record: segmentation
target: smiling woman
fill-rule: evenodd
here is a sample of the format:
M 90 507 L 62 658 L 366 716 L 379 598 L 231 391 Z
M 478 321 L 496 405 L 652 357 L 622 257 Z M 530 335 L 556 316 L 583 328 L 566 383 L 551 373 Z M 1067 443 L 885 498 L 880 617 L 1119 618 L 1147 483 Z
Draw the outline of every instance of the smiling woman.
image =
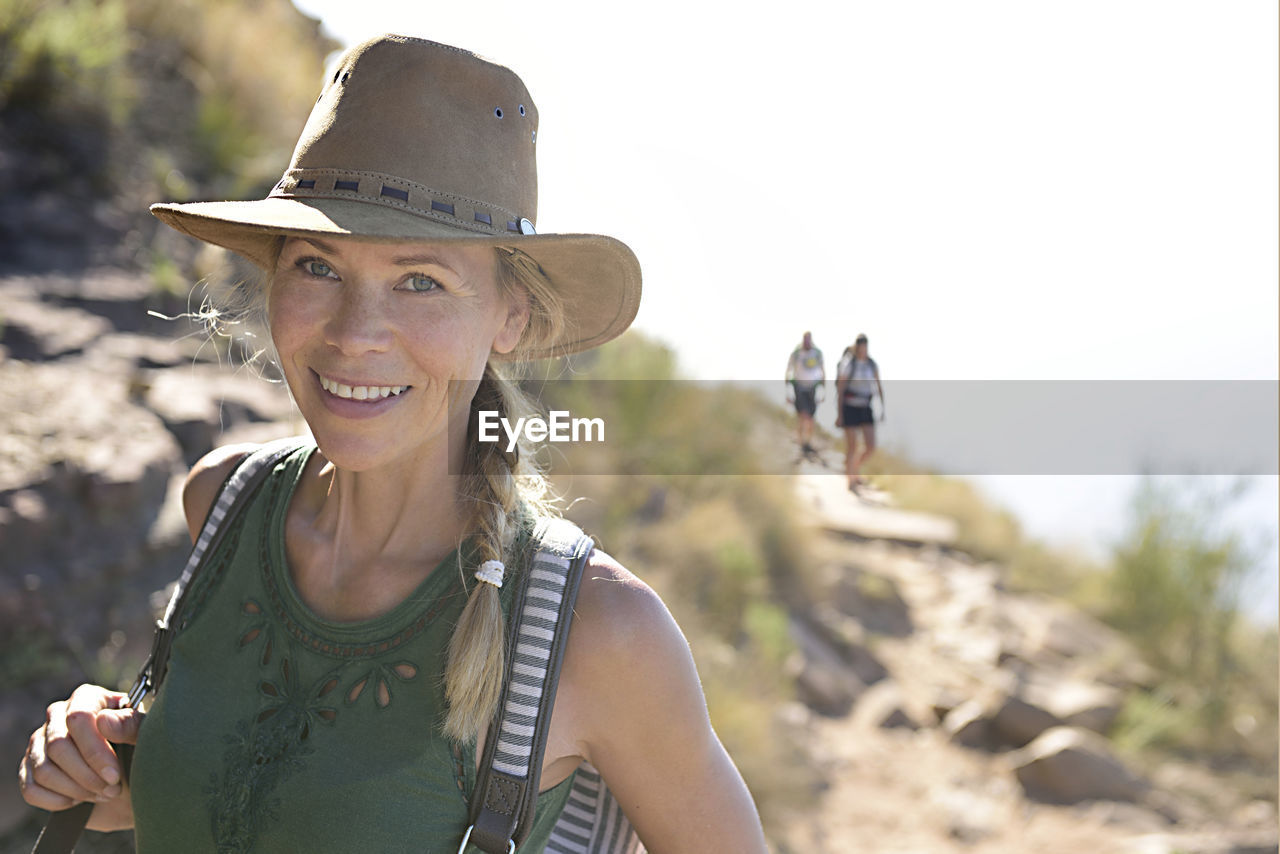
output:
M 536 811 L 514 840 L 472 823 L 479 807 L 501 807 L 477 789 L 477 772 L 507 679 L 513 692 L 531 667 L 523 632 L 513 654 L 505 627 L 517 601 L 541 596 L 531 561 L 548 508 L 544 481 L 517 444 L 478 441 L 479 412 L 518 415 L 520 395 L 502 376 L 502 363 L 578 352 L 617 337 L 635 317 L 640 291 L 639 265 L 627 246 L 602 235 L 536 235 L 534 151 L 538 112 L 516 74 L 458 49 L 413 38 L 386 35 L 352 48 L 327 80 L 285 175 L 265 200 L 154 206 L 155 215 L 181 231 L 240 253 L 263 269 L 263 281 L 243 284 L 235 302 L 265 316 L 280 369 L 314 438 L 281 457 L 213 546 L 179 613 L 163 686 L 145 715 L 120 694 L 87 684 L 51 708 L 24 755 L 19 778 L 28 803 L 53 811 L 92 801 L 91 828 L 134 827 L 140 852 L 422 850 L 581 850 L 552 836 L 578 776 L 603 778 L 650 851 L 766 850 L 749 793 L 710 725 L 694 665 L 681 632 L 653 590 L 599 550 L 589 553 L 569 632 L 537 776 L 513 783 L 530 791 Z M 199 538 L 223 487 L 253 447 L 216 449 L 188 476 L 183 501 L 193 540 Z M 494 745 L 529 741 L 533 723 L 508 717 Z M 112 743 L 137 743 L 130 783 Z

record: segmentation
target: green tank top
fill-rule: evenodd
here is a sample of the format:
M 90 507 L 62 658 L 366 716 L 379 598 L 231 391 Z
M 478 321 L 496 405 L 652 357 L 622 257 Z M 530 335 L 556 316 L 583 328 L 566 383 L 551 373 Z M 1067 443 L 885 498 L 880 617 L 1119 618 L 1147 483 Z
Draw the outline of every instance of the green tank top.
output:
M 194 581 L 164 683 L 141 728 L 131 774 L 137 852 L 161 852 L 402 852 L 455 854 L 468 823 L 468 800 L 475 785 L 475 744 L 456 746 L 440 732 L 445 706 L 442 683 L 447 642 L 467 596 L 454 554 L 446 558 L 404 602 L 382 617 L 342 624 L 318 618 L 300 599 L 287 568 L 284 543 L 284 514 L 312 450 L 309 446 L 281 461 L 244 509 Z M 521 854 L 541 853 L 572 787 L 572 778 L 539 796 L 534 827 Z M 515 584 L 503 587 L 503 609 L 509 611 Z

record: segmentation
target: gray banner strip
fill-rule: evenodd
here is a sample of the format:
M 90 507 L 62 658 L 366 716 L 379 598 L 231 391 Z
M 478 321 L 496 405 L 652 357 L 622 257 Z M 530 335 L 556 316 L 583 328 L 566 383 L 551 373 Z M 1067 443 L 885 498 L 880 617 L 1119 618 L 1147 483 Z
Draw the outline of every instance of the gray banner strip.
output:
M 1280 384 L 1273 381 L 913 381 L 884 381 L 884 399 L 873 400 L 876 444 L 916 466 L 942 474 L 1036 474 L 1040 475 L 1207 474 L 1276 475 L 1280 470 Z M 556 411 L 565 435 L 573 421 L 599 420 L 602 431 L 579 431 L 578 440 L 558 442 L 544 435 L 525 445 L 558 472 L 575 474 L 741 475 L 795 473 L 798 454 L 786 386 L 780 380 L 711 382 L 623 380 L 552 380 L 521 384 L 547 418 Z M 842 474 L 845 434 L 836 425 L 835 389 L 829 380 L 822 389 L 816 417 L 821 462 L 834 474 Z M 490 434 L 506 444 L 508 434 L 491 421 Z

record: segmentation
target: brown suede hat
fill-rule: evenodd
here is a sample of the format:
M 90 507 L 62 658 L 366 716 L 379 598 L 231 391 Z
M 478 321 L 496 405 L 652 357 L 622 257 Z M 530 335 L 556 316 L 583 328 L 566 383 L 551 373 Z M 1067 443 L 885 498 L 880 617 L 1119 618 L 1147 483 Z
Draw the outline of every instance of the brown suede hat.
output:
M 152 205 L 151 212 L 166 224 L 193 237 L 233 250 L 266 270 L 273 262 L 275 242 L 280 235 L 347 235 L 390 240 L 481 240 L 521 250 L 540 265 L 564 302 L 567 324 L 559 340 L 526 358 L 542 358 L 582 351 L 613 339 L 630 325 L 638 309 L 642 283 L 638 261 L 626 244 L 604 235 L 535 234 L 537 187 L 535 156 L 538 116 L 529 93 L 515 73 L 464 50 L 412 37 L 385 35 L 348 49 L 324 86 L 281 181 L 263 200 Z

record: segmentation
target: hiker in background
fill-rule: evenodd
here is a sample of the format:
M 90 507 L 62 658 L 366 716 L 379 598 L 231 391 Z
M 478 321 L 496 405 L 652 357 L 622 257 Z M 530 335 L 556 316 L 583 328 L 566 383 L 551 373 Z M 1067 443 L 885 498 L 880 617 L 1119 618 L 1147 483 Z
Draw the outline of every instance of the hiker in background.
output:
M 156 205 L 155 216 L 181 232 L 237 252 L 262 269 L 261 280 L 241 282 L 222 308 L 248 307 L 224 324 L 262 318 L 289 390 L 313 437 L 274 466 L 213 550 L 176 627 L 165 679 L 147 713 L 126 706 L 125 694 L 88 684 L 48 708 L 47 721 L 33 733 L 18 774 L 26 802 L 50 811 L 92 801 L 91 829 L 134 828 L 138 852 L 458 851 L 466 833 L 482 747 L 509 665 L 504 626 L 529 569 L 522 561 L 539 521 L 554 515 L 531 451 L 478 440 L 479 411 L 515 415 L 525 404 L 501 364 L 586 351 L 621 334 L 635 317 L 640 295 L 640 266 L 626 245 L 605 236 L 534 234 L 536 108 L 516 74 L 465 51 L 415 38 L 383 36 L 349 49 L 322 90 L 284 177 L 265 200 Z M 763 833 L 749 791 L 713 730 L 688 644 L 659 596 L 607 554 L 593 551 L 583 576 L 563 661 L 539 779 L 505 781 L 508 792 L 530 790 L 538 808 L 522 853 L 543 852 L 584 760 L 595 765 L 650 851 L 765 853 Z M 188 475 L 182 500 L 194 541 L 222 485 L 253 446 L 216 448 Z M 111 743 L 137 743 L 129 781 Z
M 825 379 L 822 351 L 814 346 L 811 333 L 807 331 L 803 335 L 801 343 L 792 351 L 787 364 L 785 379 L 788 390 L 788 401 L 793 404 L 797 415 L 797 437 L 803 456 L 810 456 L 814 451 L 812 444 L 815 413 Z
M 860 473 L 861 467 L 875 450 L 875 420 L 872 408 L 872 398 L 879 395 L 882 421 L 884 417 L 885 400 L 876 362 L 868 355 L 868 340 L 866 334 L 859 334 L 852 348 L 847 348 L 839 365 L 836 384 L 839 407 L 836 426 L 843 428 L 846 442 L 846 454 L 845 467 L 849 489 L 856 492 L 866 482 Z M 862 438 L 863 449 L 858 453 L 858 435 Z

